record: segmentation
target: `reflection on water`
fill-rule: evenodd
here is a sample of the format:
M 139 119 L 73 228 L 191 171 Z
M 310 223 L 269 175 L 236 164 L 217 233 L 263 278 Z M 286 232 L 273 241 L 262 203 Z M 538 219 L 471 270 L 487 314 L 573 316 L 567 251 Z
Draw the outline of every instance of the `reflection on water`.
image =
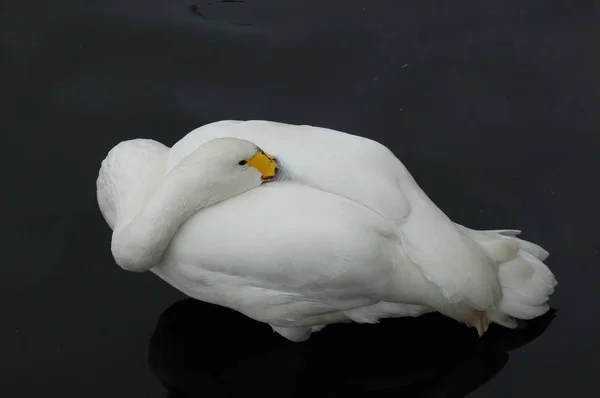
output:
M 162 314 L 150 342 L 149 363 L 153 372 L 169 391 L 169 398 L 224 397 L 288 397 L 305 396 L 332 397 L 352 395 L 358 397 L 462 397 L 487 381 L 503 368 L 509 358 L 509 351 L 528 343 L 543 333 L 555 317 L 553 311 L 538 319 L 529 323 L 527 328 L 512 331 L 493 325 L 483 338 L 479 339 L 474 329 L 469 329 L 450 319 L 434 314 L 419 317 L 387 320 L 378 325 L 343 324 L 329 326 L 303 343 L 292 343 L 275 334 L 268 325 L 259 323 L 231 310 L 190 299 L 185 299 L 174 304 Z

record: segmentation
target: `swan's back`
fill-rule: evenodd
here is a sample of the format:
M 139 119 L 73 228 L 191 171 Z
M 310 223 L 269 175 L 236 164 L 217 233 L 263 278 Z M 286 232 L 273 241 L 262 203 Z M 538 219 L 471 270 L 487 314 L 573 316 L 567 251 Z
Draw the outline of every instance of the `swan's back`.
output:
M 373 140 L 329 129 L 304 125 L 299 126 L 267 121 L 242 121 L 227 120 L 204 125 L 192 131 L 175 144 L 170 150 L 167 163 L 167 170 L 171 170 L 185 157 L 203 143 L 214 138 L 231 137 L 246 139 L 253 142 L 266 151 L 275 155 L 283 162 L 283 166 L 296 181 L 348 198 L 364 205 L 399 224 L 403 222 L 410 211 L 410 207 L 406 198 L 399 187 L 399 179 L 413 179 L 398 159 L 383 145 Z M 364 188 L 368 184 L 369 189 Z

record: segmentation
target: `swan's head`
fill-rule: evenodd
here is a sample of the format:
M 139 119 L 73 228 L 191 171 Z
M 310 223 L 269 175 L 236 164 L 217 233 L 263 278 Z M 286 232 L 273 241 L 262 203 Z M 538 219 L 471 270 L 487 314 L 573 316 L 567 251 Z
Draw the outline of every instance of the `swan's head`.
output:
M 220 191 L 226 196 L 240 193 L 259 186 L 264 183 L 276 180 L 280 172 L 280 165 L 275 157 L 265 152 L 255 144 L 246 140 L 234 138 L 217 138 L 204 143 L 182 163 L 187 163 L 187 166 L 193 168 L 197 177 L 210 184 L 210 188 Z

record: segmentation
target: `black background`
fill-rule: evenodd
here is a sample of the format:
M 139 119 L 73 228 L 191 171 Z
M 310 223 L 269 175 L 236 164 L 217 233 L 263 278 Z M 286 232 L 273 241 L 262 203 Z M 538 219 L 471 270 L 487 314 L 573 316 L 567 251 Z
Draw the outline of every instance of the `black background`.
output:
M 170 396 L 219 396 L 212 389 L 226 388 L 235 396 L 292 396 L 292 392 L 335 397 L 358 393 L 364 396 L 461 396 L 478 387 L 472 397 L 597 395 L 600 313 L 598 308 L 600 165 L 600 3 L 592 1 L 524 0 L 287 1 L 283 0 L 212 1 L 56 0 L 51 2 L 5 1 L 0 4 L 0 28 L 2 32 L 2 174 L 5 245 L 1 271 L 0 394 L 9 397 L 165 397 L 169 394 L 159 380 L 173 390 Z M 120 270 L 110 255 L 110 232 L 99 212 L 95 197 L 95 181 L 101 160 L 118 141 L 139 137 L 152 138 L 171 145 L 196 126 L 222 119 L 262 119 L 327 127 L 374 138 L 391 148 L 440 207 L 455 221 L 477 229 L 520 228 L 526 239 L 539 243 L 552 253 L 547 263 L 560 280 L 551 305 L 560 310 L 553 321 L 548 315 L 526 331 L 507 332 L 495 327 L 481 342 L 466 328 L 437 316 L 387 321 L 377 326 L 344 325 L 327 328 L 304 345 L 287 344 L 262 326 L 227 310 L 192 301 L 181 301 L 159 316 L 183 296 L 151 274 L 138 275 Z

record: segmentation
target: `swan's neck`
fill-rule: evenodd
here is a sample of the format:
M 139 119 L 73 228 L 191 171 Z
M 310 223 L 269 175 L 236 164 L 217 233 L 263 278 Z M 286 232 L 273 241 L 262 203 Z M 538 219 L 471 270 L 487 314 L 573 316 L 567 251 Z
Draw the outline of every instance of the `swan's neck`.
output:
M 112 237 L 111 250 L 118 265 L 127 270 L 139 272 L 145 271 L 159 264 L 171 241 L 182 224 L 202 208 L 209 206 L 227 198 L 217 192 L 214 181 L 210 180 L 212 173 L 207 173 L 207 169 L 196 163 L 191 171 L 189 167 L 177 168 L 171 171 L 163 183 L 148 200 L 138 213 L 127 222 L 116 224 Z M 204 180 L 198 179 L 198 172 L 203 172 Z

